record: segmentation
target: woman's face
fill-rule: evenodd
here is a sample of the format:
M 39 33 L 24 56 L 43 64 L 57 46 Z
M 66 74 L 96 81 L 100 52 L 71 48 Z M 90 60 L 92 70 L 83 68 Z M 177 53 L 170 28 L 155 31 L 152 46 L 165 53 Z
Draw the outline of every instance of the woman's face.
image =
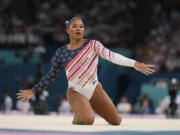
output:
M 83 38 L 84 34 L 84 25 L 82 21 L 83 20 L 78 19 L 74 19 L 76 20 L 73 20 L 71 24 L 69 26 L 67 30 L 67 32 L 70 38 L 72 39 L 79 40 Z

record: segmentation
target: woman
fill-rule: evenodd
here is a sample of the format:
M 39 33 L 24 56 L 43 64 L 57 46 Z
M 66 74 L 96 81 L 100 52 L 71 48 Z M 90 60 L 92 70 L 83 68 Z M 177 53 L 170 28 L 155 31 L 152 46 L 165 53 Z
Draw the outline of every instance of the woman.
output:
M 95 116 L 94 115 L 94 111 L 102 117 L 109 123 L 113 125 L 119 125 L 122 119 L 119 115 L 116 109 L 111 100 L 108 96 L 103 89 L 101 84 L 98 82 L 97 75 L 98 55 L 105 59 L 119 65 L 127 66 L 132 67 L 137 70 L 147 75 L 151 74 L 156 71 L 152 69 L 155 65 L 147 65 L 140 63 L 116 53 L 112 52 L 103 46 L 99 41 L 86 39 L 83 38 L 84 34 L 84 25 L 82 20 L 77 17 L 73 17 L 67 25 L 67 32 L 69 36 L 70 42 L 69 44 L 58 49 L 55 54 L 53 63 L 51 68 L 49 72 L 43 77 L 39 83 L 35 85 L 32 89 L 28 90 L 21 90 L 17 95 L 18 98 L 23 101 L 27 101 L 33 97 L 36 93 L 40 93 L 44 89 L 52 82 L 54 81 L 62 69 L 65 67 L 66 74 L 68 82 L 67 97 L 69 103 L 74 113 L 74 119 L 72 123 L 75 124 L 89 125 L 93 124 Z

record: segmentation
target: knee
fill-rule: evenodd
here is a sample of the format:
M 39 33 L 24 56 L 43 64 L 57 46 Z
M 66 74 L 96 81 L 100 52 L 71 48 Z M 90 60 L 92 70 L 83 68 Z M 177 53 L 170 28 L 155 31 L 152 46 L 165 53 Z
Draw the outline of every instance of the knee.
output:
M 82 121 L 83 125 L 92 125 L 94 123 L 95 117 L 94 115 L 88 115 L 90 116 L 86 116 Z
M 79 119 L 77 119 L 73 121 L 73 124 L 82 125 L 92 125 L 93 124 L 95 119 L 94 115 L 89 115 L 87 116 L 82 117 Z
M 122 118 L 120 116 L 118 117 L 112 121 L 111 120 L 110 124 L 115 125 L 120 125 L 122 121 Z

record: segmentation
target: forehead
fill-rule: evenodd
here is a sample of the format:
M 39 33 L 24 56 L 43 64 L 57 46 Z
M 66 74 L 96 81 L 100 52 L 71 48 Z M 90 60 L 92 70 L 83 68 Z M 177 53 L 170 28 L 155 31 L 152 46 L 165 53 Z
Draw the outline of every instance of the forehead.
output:
M 83 23 L 81 19 L 76 19 L 71 22 L 71 24 L 77 25 L 76 24 L 82 25 L 81 24 L 83 25 Z

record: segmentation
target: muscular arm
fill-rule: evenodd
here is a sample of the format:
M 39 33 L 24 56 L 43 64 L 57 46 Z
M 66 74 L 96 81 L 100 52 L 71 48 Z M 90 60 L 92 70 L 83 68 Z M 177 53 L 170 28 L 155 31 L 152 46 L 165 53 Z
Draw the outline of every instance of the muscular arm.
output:
M 59 57 L 59 53 L 61 53 L 57 50 L 54 57 L 53 63 L 50 70 L 40 81 L 40 82 L 35 85 L 32 89 L 33 92 L 35 93 L 39 93 L 50 85 L 57 77 L 62 70 L 63 68 L 63 64 Z
M 93 48 L 94 46 L 94 51 L 100 56 L 104 59 L 105 59 L 113 63 L 123 66 L 134 67 L 134 65 L 136 61 L 126 57 L 120 54 L 116 53 L 113 52 L 103 46 L 102 43 L 98 42 L 100 41 L 95 41 L 94 45 Z

